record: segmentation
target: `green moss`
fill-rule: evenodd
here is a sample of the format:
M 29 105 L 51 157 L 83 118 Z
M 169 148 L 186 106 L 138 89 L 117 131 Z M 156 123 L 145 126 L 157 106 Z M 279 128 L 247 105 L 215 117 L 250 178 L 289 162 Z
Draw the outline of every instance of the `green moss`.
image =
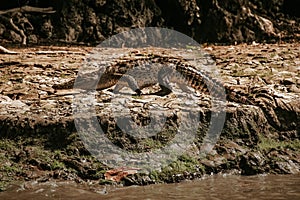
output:
M 99 182 L 100 185 L 115 185 L 116 183 L 115 182 L 110 180 L 100 179 Z
M 200 47 L 190 45 L 186 45 L 186 49 L 195 49 L 195 50 L 199 48 Z
M 5 191 L 8 185 L 8 183 L 4 181 L 0 181 L 0 192 Z
M 0 150 L 11 151 L 14 149 L 15 149 L 15 147 L 11 141 L 6 139 L 1 139 L 0 142 Z
M 160 141 L 157 141 L 150 138 L 149 138 L 142 140 L 140 143 L 140 145 L 144 146 L 143 147 L 143 149 L 153 149 L 160 148 L 162 145 Z
M 297 151 L 300 151 L 300 140 L 297 139 L 289 141 L 283 141 L 277 140 L 270 138 L 265 137 L 261 135 L 259 136 L 260 142 L 258 144 L 258 148 L 261 150 L 269 150 L 273 148 L 275 149 L 280 148 L 289 148 L 293 149 Z
M 197 159 L 186 154 L 181 155 L 178 159 L 180 161 L 184 162 L 188 164 L 188 163 L 193 164 L 198 164 L 198 160 Z
M 63 79 L 68 77 L 70 75 L 61 73 L 60 76 L 60 78 L 64 78 Z
M 131 96 L 133 97 L 131 98 L 136 99 L 142 99 L 142 96 L 140 95 L 135 94 Z
M 199 168 L 203 173 L 204 171 L 204 166 L 201 166 L 196 158 L 193 158 L 187 155 L 183 155 L 179 157 L 177 161 L 172 162 L 172 163 L 165 167 L 160 171 L 152 171 L 149 175 L 150 178 L 156 182 L 175 182 L 177 181 L 173 179 L 177 175 L 182 175 L 188 173 L 190 173 L 199 172 Z
M 52 170 L 62 169 L 66 168 L 65 167 L 64 163 L 60 162 L 61 161 L 54 160 L 51 164 L 50 166 Z
M 17 167 L 12 165 L 13 166 L 3 165 L 5 166 L 1 166 L 0 171 L 7 173 L 9 175 L 11 175 L 21 171 L 20 168 Z

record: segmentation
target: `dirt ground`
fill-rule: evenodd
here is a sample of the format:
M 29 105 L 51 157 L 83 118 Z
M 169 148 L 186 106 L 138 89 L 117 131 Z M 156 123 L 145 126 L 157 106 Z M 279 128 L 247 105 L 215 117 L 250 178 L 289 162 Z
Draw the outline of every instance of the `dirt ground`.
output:
M 51 179 L 66 180 L 73 180 L 79 183 L 90 181 L 96 184 L 110 183 L 120 179 L 114 178 L 107 178 L 107 172 L 109 168 L 95 158 L 90 153 L 83 145 L 75 129 L 71 106 L 73 97 L 72 90 L 55 91 L 51 86 L 74 79 L 92 47 L 73 47 L 39 46 L 38 47 L 9 49 L 18 52 L 18 54 L 2 54 L 0 58 L 0 177 L 0 188 L 4 189 L 12 181 L 36 181 L 44 182 Z M 244 88 L 250 88 L 254 91 L 264 89 L 271 92 L 274 102 L 270 104 L 280 124 L 280 128 L 273 127 L 263 113 L 259 106 L 244 105 L 240 103 L 232 102 L 227 103 L 225 125 L 220 138 L 214 149 L 214 153 L 201 159 L 192 154 L 187 157 L 180 157 L 175 163 L 177 167 L 167 167 L 160 171 L 151 172 L 150 175 L 129 172 L 123 169 L 123 176 L 119 174 L 124 185 L 145 184 L 159 182 L 173 182 L 200 177 L 204 174 L 228 172 L 237 173 L 248 175 L 263 173 L 299 173 L 300 167 L 300 144 L 299 140 L 300 124 L 300 43 L 270 44 L 258 44 L 254 43 L 250 45 L 245 44 L 226 46 L 205 45 L 202 47 L 215 61 L 223 83 Z M 98 91 L 96 95 L 100 102 L 97 112 L 101 125 L 106 128 L 107 134 L 116 143 L 127 149 L 143 151 L 159 147 L 167 143 L 173 136 L 163 133 L 155 139 L 147 140 L 133 140 L 120 133 L 115 124 L 108 109 L 112 98 L 110 90 Z M 151 103 L 164 105 L 171 99 L 172 106 L 167 108 L 171 111 L 176 105 L 175 97 L 171 95 L 159 98 L 150 95 L 137 98 L 131 109 L 135 111 L 133 115 L 142 123 L 147 117 L 138 114 L 144 112 L 139 106 Z M 205 120 L 209 115 L 209 104 L 205 98 L 199 97 L 201 108 Z M 169 116 L 169 128 L 176 128 L 176 113 Z M 201 136 L 195 142 L 196 149 L 200 146 Z M 209 121 L 203 120 L 202 125 L 206 126 Z M 104 56 L 114 55 L 114 51 Z

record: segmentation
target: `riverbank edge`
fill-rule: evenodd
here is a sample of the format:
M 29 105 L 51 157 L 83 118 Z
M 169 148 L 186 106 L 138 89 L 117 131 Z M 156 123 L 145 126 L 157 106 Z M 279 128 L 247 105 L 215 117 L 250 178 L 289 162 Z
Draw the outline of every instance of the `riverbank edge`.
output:
M 299 173 L 300 160 L 299 155 L 300 144 L 298 136 L 298 130 L 293 131 L 279 132 L 270 126 L 262 127 L 258 127 L 253 121 L 262 120 L 266 125 L 266 120 L 259 117 L 257 110 L 246 107 L 235 107 L 227 113 L 227 121 L 232 123 L 223 132 L 212 154 L 207 155 L 203 158 L 197 158 L 186 155 L 181 156 L 174 162 L 160 171 L 154 171 L 149 174 L 134 173 L 130 175 L 126 175 L 126 169 L 121 169 L 115 175 L 124 174 L 119 177 L 120 181 L 109 180 L 104 176 L 110 169 L 93 157 L 85 148 L 76 132 L 73 122 L 70 118 L 59 119 L 53 124 L 48 124 L 42 121 L 32 123 L 27 123 L 28 127 L 10 127 L 10 123 L 16 125 L 20 118 L 1 116 L 1 124 L 11 128 L 1 136 L 0 146 L 1 174 L 0 188 L 3 190 L 10 184 L 16 181 L 23 181 L 28 182 L 32 181 L 43 182 L 53 179 L 58 180 L 70 180 L 79 183 L 108 184 L 137 185 L 142 185 L 160 183 L 170 183 L 202 177 L 206 174 L 231 173 L 245 175 L 251 175 L 268 173 L 275 174 L 294 174 Z M 246 116 L 248 120 L 252 112 L 253 123 L 241 124 L 242 129 L 237 130 L 235 122 L 240 121 L 237 117 Z

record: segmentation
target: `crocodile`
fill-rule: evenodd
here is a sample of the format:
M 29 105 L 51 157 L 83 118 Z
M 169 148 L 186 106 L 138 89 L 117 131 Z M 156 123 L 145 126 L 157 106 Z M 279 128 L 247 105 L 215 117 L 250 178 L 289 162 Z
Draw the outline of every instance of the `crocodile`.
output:
M 64 83 L 53 85 L 54 90 L 75 88 L 86 90 L 103 90 L 115 86 L 114 92 L 118 92 L 124 87 L 129 87 L 138 95 L 142 95 L 142 90 L 143 88 L 159 84 L 160 89 L 161 90 L 152 94 L 163 96 L 170 94 L 172 92 L 170 83 L 175 83 L 184 91 L 190 91 L 187 86 L 193 88 L 198 92 L 210 95 L 215 98 L 226 99 L 228 101 L 256 106 L 260 107 L 264 113 L 268 122 L 275 128 L 280 130 L 281 126 L 273 107 L 272 102 L 274 101 L 272 95 L 268 94 L 268 91 L 255 89 L 241 90 L 235 86 L 222 83 L 219 79 L 215 78 L 208 72 L 194 66 L 184 59 L 179 57 L 169 56 L 150 53 L 140 54 L 133 57 L 123 59 L 118 61 L 111 65 L 105 67 L 101 67 L 98 71 L 82 74 L 78 74 L 77 79 L 73 79 Z M 257 98 L 260 96 L 264 98 Z

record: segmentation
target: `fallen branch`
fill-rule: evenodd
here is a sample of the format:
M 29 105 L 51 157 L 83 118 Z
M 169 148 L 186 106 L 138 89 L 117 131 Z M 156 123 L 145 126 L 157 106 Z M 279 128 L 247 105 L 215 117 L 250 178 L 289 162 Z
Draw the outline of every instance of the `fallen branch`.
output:
M 22 6 L 24 7 L 10 9 L 8 10 L 0 11 L 0 15 L 1 15 L 13 12 L 13 13 L 16 12 L 36 12 L 45 13 L 49 14 L 57 12 L 51 7 L 45 8 L 34 7 L 30 6 Z
M 18 52 L 11 51 L 1 46 L 0 47 L 0 54 L 18 54 Z

